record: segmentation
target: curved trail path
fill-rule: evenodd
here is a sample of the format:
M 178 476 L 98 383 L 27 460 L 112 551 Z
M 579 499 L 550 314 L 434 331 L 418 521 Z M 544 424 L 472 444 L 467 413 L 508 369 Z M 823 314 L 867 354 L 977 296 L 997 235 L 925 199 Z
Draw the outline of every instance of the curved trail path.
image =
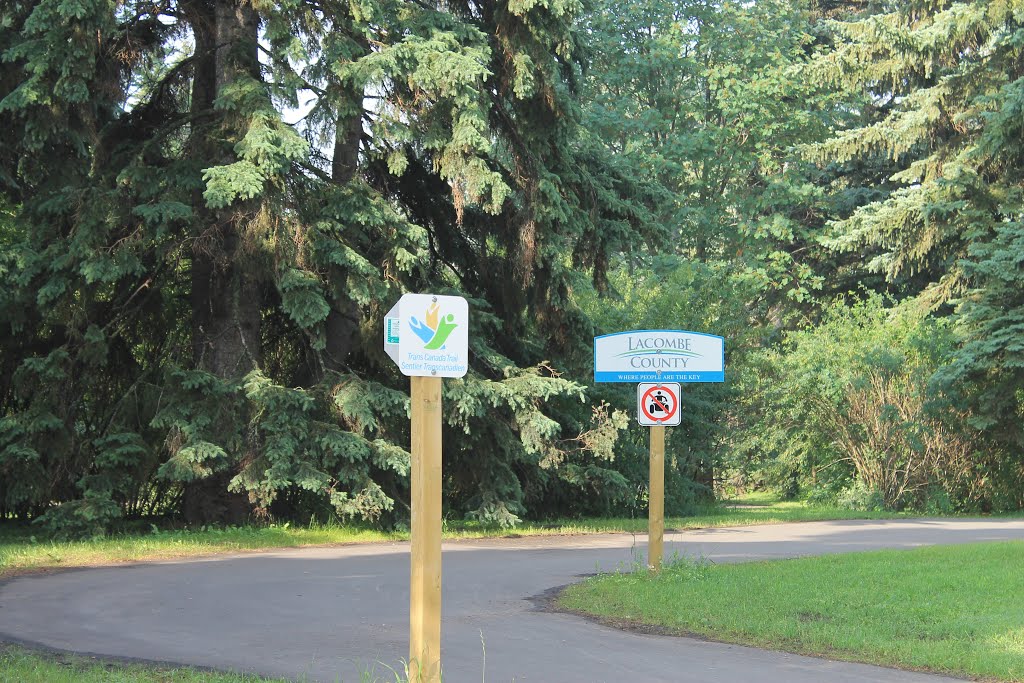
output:
M 12 579 L 0 585 L 0 639 L 68 651 L 261 673 L 307 681 L 360 681 L 360 673 L 371 669 L 384 680 L 395 680 L 385 665 L 398 668 L 407 651 L 409 559 L 407 543 L 279 551 L 90 569 Z M 627 568 L 646 551 L 646 536 L 606 535 L 453 542 L 444 544 L 442 654 L 446 683 L 504 682 L 573 683 L 787 682 L 792 683 L 942 681 L 946 678 L 684 638 L 636 634 L 612 629 L 576 616 L 545 611 L 540 595 L 595 571 Z M 665 553 L 707 557 L 718 563 L 924 545 L 1024 539 L 1024 519 L 923 519 L 887 521 L 839 521 L 712 529 L 666 534 Z

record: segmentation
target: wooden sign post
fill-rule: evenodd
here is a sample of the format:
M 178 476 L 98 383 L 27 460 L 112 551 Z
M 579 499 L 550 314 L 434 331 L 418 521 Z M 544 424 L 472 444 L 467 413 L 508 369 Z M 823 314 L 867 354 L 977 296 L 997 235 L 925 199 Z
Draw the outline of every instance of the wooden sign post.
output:
M 637 417 L 639 424 L 650 428 L 648 568 L 659 571 L 663 564 L 664 512 L 665 427 L 679 425 L 681 420 L 680 397 L 680 382 L 725 382 L 724 338 L 718 336 L 678 330 L 637 330 L 604 335 L 594 338 L 594 382 L 637 382 Z
M 638 406 L 637 417 L 639 425 L 650 426 L 649 490 L 649 513 L 648 568 L 654 571 L 661 570 L 663 557 L 665 430 L 666 426 L 678 426 L 681 422 L 681 412 L 680 407 L 681 387 L 680 383 L 640 383 L 637 388 Z
M 649 500 L 649 530 L 648 553 L 648 568 L 654 571 L 660 570 L 663 558 L 664 515 L 664 468 L 665 446 L 665 425 L 657 425 L 650 427 Z
M 409 681 L 440 681 L 441 553 L 442 407 L 441 378 L 412 376 L 411 381 L 411 559 Z
M 385 315 L 384 348 L 403 374 L 410 376 L 411 454 L 410 634 L 408 668 L 408 680 L 418 683 L 439 683 L 441 679 L 440 640 L 441 636 L 442 554 L 441 550 L 442 504 L 442 377 L 463 377 L 468 370 L 468 305 L 465 298 L 424 294 L 407 294 Z

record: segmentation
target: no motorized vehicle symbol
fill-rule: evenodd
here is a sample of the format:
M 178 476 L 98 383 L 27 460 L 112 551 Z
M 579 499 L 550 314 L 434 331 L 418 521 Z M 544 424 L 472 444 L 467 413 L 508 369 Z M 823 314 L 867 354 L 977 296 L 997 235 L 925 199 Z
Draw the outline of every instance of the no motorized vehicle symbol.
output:
M 673 426 L 679 425 L 681 421 L 681 414 L 679 407 L 680 383 L 640 383 L 638 387 L 638 421 L 640 425 L 654 426 L 658 425 Z

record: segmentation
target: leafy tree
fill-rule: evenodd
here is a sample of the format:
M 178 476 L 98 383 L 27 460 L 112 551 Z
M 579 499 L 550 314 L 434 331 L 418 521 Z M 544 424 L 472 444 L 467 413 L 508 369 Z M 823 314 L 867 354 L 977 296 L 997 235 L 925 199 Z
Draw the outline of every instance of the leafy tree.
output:
M 871 506 L 870 500 L 891 509 L 957 506 L 961 509 L 977 509 L 990 503 L 987 481 L 991 464 L 975 457 L 981 444 L 964 430 L 964 414 L 947 405 L 940 411 L 929 392 L 928 378 L 953 356 L 955 344 L 949 321 L 937 321 L 912 303 L 890 308 L 879 295 L 848 303 L 842 301 L 831 307 L 820 325 L 787 334 L 783 347 L 764 351 L 757 360 L 760 370 L 746 388 L 746 399 L 757 404 L 763 419 L 751 433 L 750 450 L 770 455 L 762 473 L 782 488 L 808 487 L 815 496 L 834 499 L 843 488 L 850 504 Z
M 616 152 L 632 162 L 659 192 L 658 217 L 670 229 L 672 249 L 700 261 L 722 260 L 742 264 L 761 280 L 764 293 L 788 307 L 787 300 L 807 301 L 821 280 L 813 268 L 819 250 L 811 238 L 821 226 L 818 208 L 821 198 L 809 168 L 791 155 L 792 146 L 824 135 L 834 113 L 813 82 L 794 77 L 794 70 L 807 58 L 811 14 L 788 2 L 724 3 L 690 0 L 676 3 L 599 3 L 588 22 L 600 56 L 588 69 L 588 120 Z

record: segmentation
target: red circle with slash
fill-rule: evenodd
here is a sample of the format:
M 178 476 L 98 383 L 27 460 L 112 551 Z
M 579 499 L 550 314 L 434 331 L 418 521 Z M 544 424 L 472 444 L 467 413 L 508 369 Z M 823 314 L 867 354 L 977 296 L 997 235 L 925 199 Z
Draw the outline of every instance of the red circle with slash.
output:
M 640 403 L 641 409 L 646 417 L 652 421 L 657 422 L 664 422 L 670 420 L 674 415 L 678 407 L 679 402 L 678 397 L 674 395 L 672 391 L 666 387 L 656 386 L 649 389 L 644 393 Z M 651 395 L 656 391 L 663 392 L 670 398 L 672 403 L 671 410 L 660 400 Z M 656 416 L 648 410 L 649 401 L 655 402 L 663 408 L 664 415 L 660 416 Z

